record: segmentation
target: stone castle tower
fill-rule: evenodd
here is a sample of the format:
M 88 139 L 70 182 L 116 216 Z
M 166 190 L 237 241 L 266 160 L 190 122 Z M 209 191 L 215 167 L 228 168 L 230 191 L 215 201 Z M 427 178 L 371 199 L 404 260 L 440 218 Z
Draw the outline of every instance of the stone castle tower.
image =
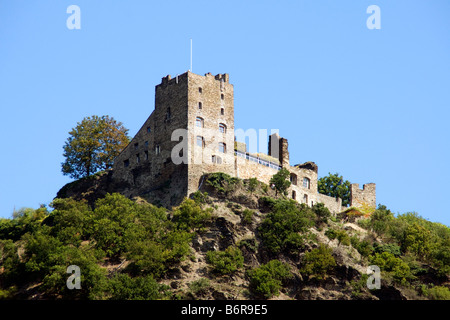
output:
M 197 190 L 202 183 L 202 176 L 206 173 L 221 172 L 244 179 L 255 177 L 259 180 L 268 184 L 271 177 L 283 167 L 290 171 L 291 186 L 289 190 L 289 197 L 309 205 L 319 202 L 323 203 L 334 213 L 343 211 L 342 200 L 319 194 L 317 190 L 318 167 L 313 161 L 295 165 L 290 165 L 287 139 L 281 137 L 276 133 L 269 136 L 268 154 L 259 153 L 253 154 L 248 152 L 245 143 L 235 141 L 234 112 L 234 88 L 230 83 L 228 74 L 213 75 L 209 72 L 203 76 L 188 72 L 173 78 L 169 75 L 163 78 L 160 84 L 155 86 L 155 108 L 128 146 L 116 157 L 112 177 L 126 196 L 141 196 L 151 201 L 168 207 L 178 205 L 186 197 Z M 352 205 L 358 207 L 367 206 L 376 207 L 375 184 L 367 184 L 362 191 L 355 183 L 351 189 Z
M 165 204 L 176 205 L 184 197 L 197 190 L 203 173 L 222 171 L 234 176 L 234 120 L 233 85 L 229 83 L 229 74 L 219 74 L 215 76 L 209 73 L 202 77 L 189 71 L 172 79 L 170 75 L 163 78 L 161 83 L 155 87 L 155 109 L 129 144 L 115 160 L 113 171 L 114 179 L 128 185 L 127 192 L 128 196 L 146 195 L 150 198 Z

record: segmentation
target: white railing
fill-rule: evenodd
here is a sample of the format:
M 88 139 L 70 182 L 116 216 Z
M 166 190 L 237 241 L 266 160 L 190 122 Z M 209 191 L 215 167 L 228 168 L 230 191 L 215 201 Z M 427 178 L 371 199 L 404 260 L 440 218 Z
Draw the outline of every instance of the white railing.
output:
M 281 170 L 281 166 L 280 166 L 277 164 L 270 161 L 265 160 L 258 157 L 253 156 L 247 153 L 242 152 L 237 150 L 235 150 L 235 155 L 245 159 L 265 166 L 270 167 L 277 170 Z

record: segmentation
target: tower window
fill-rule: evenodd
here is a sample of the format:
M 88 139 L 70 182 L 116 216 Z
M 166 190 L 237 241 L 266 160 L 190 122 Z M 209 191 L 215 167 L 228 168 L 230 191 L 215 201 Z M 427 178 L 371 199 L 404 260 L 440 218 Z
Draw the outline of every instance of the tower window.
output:
M 140 163 L 140 155 L 138 154 L 136 154 L 136 163 Z
M 303 187 L 309 189 L 310 189 L 310 179 L 305 177 L 304 176 L 303 183 Z
M 199 117 L 197 117 L 196 120 L 196 127 L 198 127 L 203 128 L 204 126 L 204 122 L 203 118 Z
M 290 176 L 290 181 L 293 185 L 297 185 L 297 175 L 293 173 L 291 173 Z
M 197 136 L 196 141 L 197 146 L 201 147 L 203 148 L 205 144 L 204 142 L 204 138 L 201 136 Z
M 221 115 L 224 115 L 224 108 L 221 108 L 221 112 L 220 110 Z
M 148 159 L 149 161 L 149 155 L 148 151 L 145 151 L 144 153 L 146 162 Z
M 198 105 L 198 109 L 202 109 L 202 102 L 199 102 Z
M 155 153 L 156 155 L 160 154 L 160 147 L 161 146 L 157 145 L 155 147 Z
M 221 100 L 224 100 L 224 94 L 221 94 Z
M 138 150 L 139 145 L 140 144 L 136 143 L 134 145 L 135 150 Z
M 202 88 L 200 87 L 199 86 L 198 90 L 201 95 L 202 93 Z
M 171 111 L 170 107 L 168 107 L 166 113 L 166 119 L 167 121 L 171 119 Z
M 303 201 L 305 204 L 308 204 L 308 195 L 306 194 L 304 194 Z
M 292 193 L 292 199 L 294 199 L 295 201 L 296 197 L 296 191 L 293 190 Z
M 147 149 L 149 145 L 148 141 L 145 141 L 145 146 Z
M 127 160 L 124 160 L 124 167 L 126 167 L 124 168 L 129 167 L 130 162 L 129 162 L 128 158 Z
M 226 125 L 222 123 L 220 123 L 219 126 L 219 132 L 222 133 L 226 133 L 226 129 L 227 129 Z
M 226 144 L 221 142 L 220 144 L 219 142 L 219 152 L 224 153 L 226 153 Z
M 151 127 L 147 127 L 147 133 L 151 133 Z

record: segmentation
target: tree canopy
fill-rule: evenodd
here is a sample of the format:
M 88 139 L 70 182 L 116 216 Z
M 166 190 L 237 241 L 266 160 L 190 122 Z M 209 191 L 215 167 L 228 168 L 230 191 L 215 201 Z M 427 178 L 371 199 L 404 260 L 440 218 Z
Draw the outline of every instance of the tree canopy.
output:
M 338 197 L 342 199 L 342 205 L 347 207 L 350 203 L 350 183 L 348 180 L 344 180 L 342 176 L 337 173 L 333 174 L 329 173 L 328 176 L 323 177 L 318 180 L 318 192 L 325 195 L 333 197 Z
M 115 157 L 120 153 L 130 140 L 127 135 L 128 131 L 121 122 L 118 122 L 113 118 L 106 115 L 100 117 L 95 115 L 91 117 L 86 117 L 71 130 L 63 148 L 65 160 L 62 164 L 62 171 L 64 175 L 68 175 L 75 179 L 86 177 L 99 171 L 111 168 Z

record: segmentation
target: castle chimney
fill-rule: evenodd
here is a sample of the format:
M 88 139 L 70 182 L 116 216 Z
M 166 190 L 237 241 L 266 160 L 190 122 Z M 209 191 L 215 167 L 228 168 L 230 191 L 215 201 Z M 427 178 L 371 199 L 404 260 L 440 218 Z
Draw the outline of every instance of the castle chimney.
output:
M 268 152 L 269 156 L 279 159 L 280 163 L 282 167 L 288 167 L 289 165 L 289 159 L 288 144 L 287 139 L 283 138 L 280 138 L 280 137 L 277 132 L 269 136 Z

